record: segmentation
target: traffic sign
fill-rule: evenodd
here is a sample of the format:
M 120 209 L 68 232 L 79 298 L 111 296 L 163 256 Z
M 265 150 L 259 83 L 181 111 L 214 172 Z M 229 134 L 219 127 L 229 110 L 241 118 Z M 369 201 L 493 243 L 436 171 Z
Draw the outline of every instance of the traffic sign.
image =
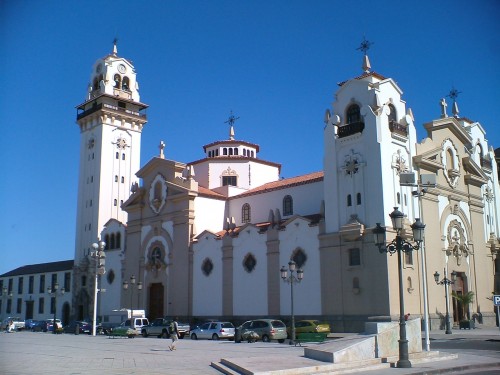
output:
M 500 295 L 494 295 L 493 297 L 493 301 L 495 306 L 500 306 Z

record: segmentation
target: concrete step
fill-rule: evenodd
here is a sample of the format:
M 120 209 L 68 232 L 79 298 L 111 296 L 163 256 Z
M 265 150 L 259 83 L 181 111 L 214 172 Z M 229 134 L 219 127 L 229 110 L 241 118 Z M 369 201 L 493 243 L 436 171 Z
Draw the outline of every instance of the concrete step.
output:
M 426 363 L 429 362 L 450 360 L 458 358 L 458 354 L 450 353 L 442 353 L 438 351 L 432 351 L 428 352 L 413 353 L 409 354 L 409 359 L 412 364 Z M 391 367 L 395 367 L 397 362 L 399 358 L 398 356 L 390 356 L 392 357 L 381 358 L 383 363 L 390 363 Z

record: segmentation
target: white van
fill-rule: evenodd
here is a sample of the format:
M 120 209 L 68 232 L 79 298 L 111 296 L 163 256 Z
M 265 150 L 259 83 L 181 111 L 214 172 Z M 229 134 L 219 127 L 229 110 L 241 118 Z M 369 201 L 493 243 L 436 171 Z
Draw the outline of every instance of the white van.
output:
M 141 334 L 142 327 L 145 326 L 149 325 L 149 322 L 147 318 L 135 317 L 136 318 L 127 319 L 124 324 L 125 327 L 129 327 L 137 331 L 138 334 Z

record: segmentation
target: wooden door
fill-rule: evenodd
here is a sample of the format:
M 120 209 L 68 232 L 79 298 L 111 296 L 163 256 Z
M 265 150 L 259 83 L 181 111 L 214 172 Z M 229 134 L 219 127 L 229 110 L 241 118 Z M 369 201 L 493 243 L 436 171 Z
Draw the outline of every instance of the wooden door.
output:
M 163 310 L 164 302 L 164 287 L 162 283 L 153 283 L 149 288 L 149 302 L 148 317 L 151 321 L 154 319 L 164 317 L 164 308 Z

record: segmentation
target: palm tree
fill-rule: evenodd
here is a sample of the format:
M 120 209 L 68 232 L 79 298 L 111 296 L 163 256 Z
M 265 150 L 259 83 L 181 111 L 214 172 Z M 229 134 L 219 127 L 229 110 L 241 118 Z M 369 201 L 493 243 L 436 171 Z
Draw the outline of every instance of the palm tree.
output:
M 470 315 L 469 306 L 474 300 L 474 296 L 475 296 L 474 292 L 470 291 L 464 294 L 459 294 L 454 291 L 452 293 L 452 297 L 457 300 L 457 302 L 461 305 L 462 309 L 462 320 L 470 320 Z M 467 319 L 464 318 L 467 313 Z

